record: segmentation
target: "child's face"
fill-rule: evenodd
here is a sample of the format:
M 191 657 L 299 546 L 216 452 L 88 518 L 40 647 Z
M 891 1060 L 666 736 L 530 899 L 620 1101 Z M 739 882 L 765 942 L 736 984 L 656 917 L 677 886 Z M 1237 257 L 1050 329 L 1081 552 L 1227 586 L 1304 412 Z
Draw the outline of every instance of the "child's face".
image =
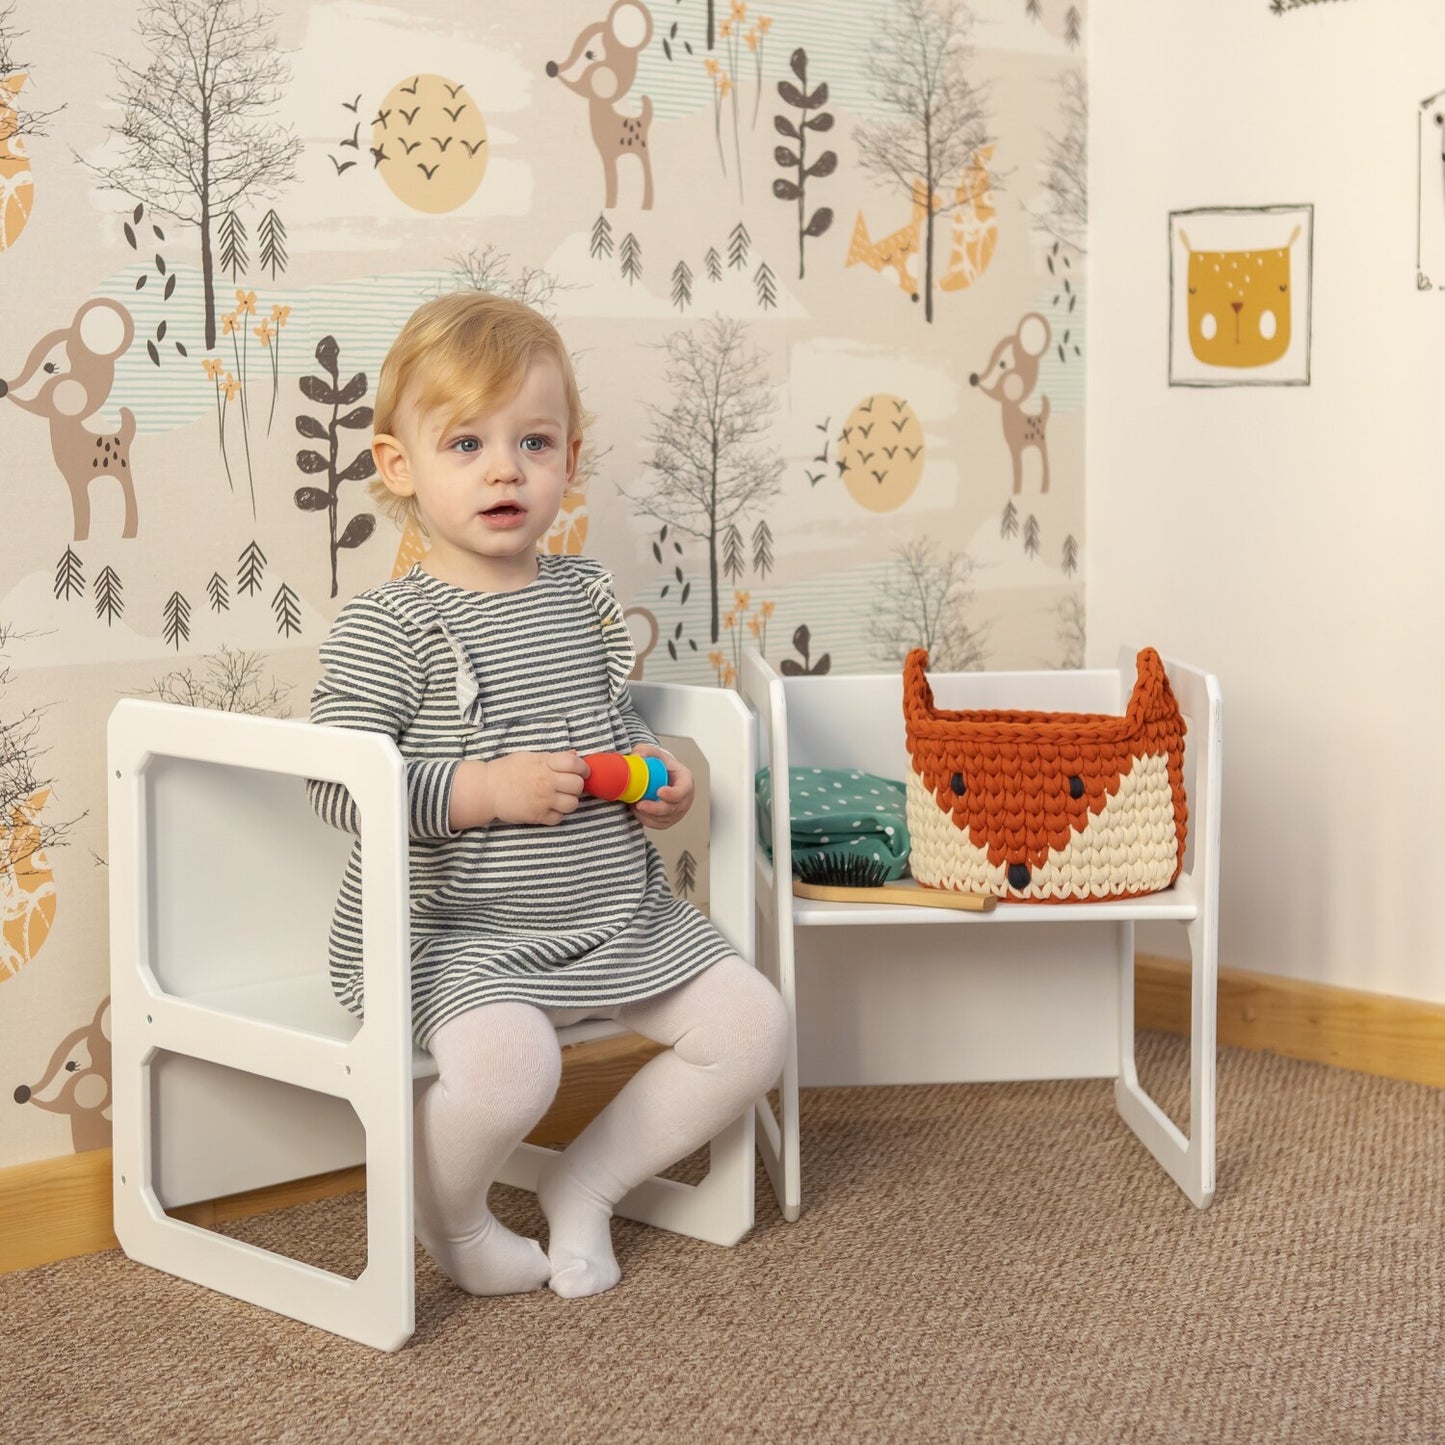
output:
M 484 590 L 506 590 L 525 585 L 536 576 L 536 544 L 554 521 L 576 469 L 580 438 L 568 443 L 568 405 L 559 367 L 551 357 L 538 357 L 530 366 L 516 394 L 486 413 L 444 426 L 441 412 L 420 413 L 404 398 L 398 436 L 378 436 L 372 443 L 383 482 L 397 495 L 414 497 L 432 544 L 423 567 L 447 581 Z

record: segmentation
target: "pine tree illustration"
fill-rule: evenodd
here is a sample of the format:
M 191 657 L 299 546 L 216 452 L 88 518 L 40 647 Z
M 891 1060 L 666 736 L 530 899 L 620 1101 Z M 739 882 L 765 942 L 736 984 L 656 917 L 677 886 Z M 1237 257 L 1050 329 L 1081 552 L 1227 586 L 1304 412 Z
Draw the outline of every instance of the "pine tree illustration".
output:
M 68 545 L 56 568 L 54 586 L 54 595 L 57 600 L 66 600 L 72 595 L 84 596 L 85 587 L 82 562 Z
M 259 225 L 258 236 L 260 247 L 259 261 L 262 268 L 270 271 L 271 280 L 275 280 L 277 275 L 285 272 L 288 264 L 288 254 L 286 248 L 286 227 L 273 207 L 267 210 Z
M 741 219 L 730 233 L 728 244 L 728 266 L 735 269 L 744 269 L 747 265 L 750 240 L 750 235 Z
M 1081 16 L 1077 6 L 1071 5 L 1067 13 L 1065 21 L 1065 42 L 1071 48 L 1077 48 L 1081 43 Z
M 765 519 L 761 519 L 754 531 L 752 539 L 753 557 L 753 569 L 760 577 L 765 578 L 773 567 L 774 561 L 772 549 L 773 537 Z
M 1027 0 L 1025 7 L 1026 16 L 1032 21 L 1037 22 L 1041 19 L 1041 15 L 1040 0 Z
M 1024 526 L 1023 533 L 1023 544 L 1025 552 L 1030 556 L 1035 556 L 1039 553 L 1041 540 L 1039 524 L 1036 517 L 1031 514 Z
M 693 275 L 685 260 L 679 260 L 672 274 L 672 302 L 680 311 L 686 310 L 692 301 L 692 291 Z
M 722 540 L 722 566 L 725 575 L 735 580 L 741 577 L 744 569 L 744 550 L 742 536 L 736 525 L 729 523 L 724 530 Z
M 236 211 L 228 211 L 220 224 L 218 237 L 219 245 L 218 268 L 222 271 L 229 271 L 233 282 L 239 279 L 239 274 L 247 269 L 249 262 L 247 247 L 248 234 L 244 223 Z
M 189 641 L 190 635 L 189 623 L 190 617 L 190 605 L 185 597 L 178 591 L 174 591 L 167 600 L 163 612 L 163 635 L 166 642 L 174 646 L 178 652 L 182 641 Z
M 696 861 L 690 851 L 684 850 L 679 856 L 674 877 L 674 889 L 677 897 L 687 898 L 696 888 Z
M 1018 531 L 1018 514 L 1014 504 L 1011 499 L 1007 504 L 1002 517 L 1000 536 L 1006 540 L 1016 535 Z
M 759 306 L 764 310 L 776 307 L 776 287 L 773 273 L 767 263 L 762 261 L 754 277 Z
M 1071 575 L 1076 571 L 1078 563 L 1078 543 L 1071 533 L 1065 540 L 1062 550 L 1062 566 L 1066 575 Z
M 271 606 L 276 617 L 278 634 L 286 636 L 301 630 L 299 601 L 296 595 L 284 581 L 271 601 Z
M 252 540 L 242 552 L 238 560 L 237 588 L 239 592 L 250 594 L 258 592 L 261 588 L 267 558 L 257 542 Z
M 116 619 L 124 615 L 124 603 L 121 596 L 123 585 L 118 575 L 111 566 L 106 565 L 96 579 L 94 590 L 97 617 L 104 617 L 108 626 L 113 624 Z
M 211 608 L 217 613 L 229 610 L 229 592 L 226 582 L 217 571 L 213 573 L 207 585 L 207 591 Z
M 721 258 L 716 248 L 710 246 L 704 259 L 705 272 L 709 281 L 716 282 L 722 280 L 722 263 Z
M 600 212 L 591 232 L 590 247 L 590 254 L 593 259 L 601 257 L 610 257 L 613 253 L 612 227 L 604 213 Z
M 629 232 L 622 241 L 620 251 L 620 266 L 621 274 L 628 279 L 630 285 L 642 275 L 640 244 L 634 234 Z

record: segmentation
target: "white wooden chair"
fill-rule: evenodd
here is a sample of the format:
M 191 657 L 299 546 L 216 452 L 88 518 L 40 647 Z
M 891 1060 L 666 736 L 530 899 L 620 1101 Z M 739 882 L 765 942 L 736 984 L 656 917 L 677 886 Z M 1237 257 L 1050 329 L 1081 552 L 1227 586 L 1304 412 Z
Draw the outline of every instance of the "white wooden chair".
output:
M 801 1206 L 798 1089 L 804 1086 L 1113 1077 L 1119 1114 L 1195 1205 L 1207 1208 L 1215 1189 L 1215 1071 L 1222 701 L 1216 677 L 1168 658 L 1165 667 L 1189 729 L 1184 750 L 1190 831 L 1182 874 L 1169 890 L 1136 899 L 1047 906 L 1001 903 L 987 914 L 895 905 L 817 902 L 794 896 L 791 886 L 788 767 L 856 768 L 901 780 L 908 775 L 900 674 L 781 677 L 752 649 L 743 656 L 742 692 L 759 719 L 759 759 L 772 769 L 772 848 L 777 870 L 757 848 L 760 966 L 775 979 L 797 1024 L 781 1087 L 779 1121 L 766 1100 L 758 1104 L 759 1145 L 786 1219 L 797 1219 Z M 1134 1061 L 1134 925 L 1155 919 L 1184 924 L 1192 962 L 1190 1132 L 1187 1137 L 1140 1085 Z M 1124 648 L 1114 670 L 929 674 L 938 707 L 1122 713 L 1134 684 L 1136 649 Z
M 116 1236 L 130 1258 L 381 1349 L 397 1350 L 414 1331 L 411 1111 L 414 1082 L 435 1073 L 432 1058 L 413 1047 L 410 1022 L 407 818 L 403 761 L 391 740 L 380 735 L 126 699 L 112 713 L 108 737 L 114 1110 L 114 1216 Z M 693 739 L 709 762 L 709 916 L 744 959 L 754 957 L 754 726 L 738 695 L 713 688 L 633 683 L 632 698 L 657 733 Z M 354 1165 L 367 1164 L 367 1264 L 354 1280 L 172 1218 L 166 1209 Z M 721 1245 L 736 1243 L 754 1219 L 754 1123 L 751 1111 L 712 1141 L 706 1178 L 694 1185 L 654 1177 L 624 1198 L 616 1213 Z M 340 780 L 358 801 L 365 840 L 363 890 L 365 1021 L 359 1025 L 330 995 L 326 933 L 350 838 L 321 824 L 307 803 L 304 778 Z M 524 1143 L 500 1175 L 504 1183 L 532 1189 L 547 1151 Z M 558 1032 L 564 1043 L 624 1031 L 595 1020 Z

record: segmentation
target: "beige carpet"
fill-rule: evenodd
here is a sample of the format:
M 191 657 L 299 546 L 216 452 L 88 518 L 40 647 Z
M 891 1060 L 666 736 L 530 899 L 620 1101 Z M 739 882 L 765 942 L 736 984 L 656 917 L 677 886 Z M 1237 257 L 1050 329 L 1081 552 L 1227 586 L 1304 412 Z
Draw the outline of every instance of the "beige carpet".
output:
M 106 1254 L 0 1278 L 0 1442 L 338 1441 L 639 1441 L 1440 1442 L 1445 1434 L 1445 1093 L 1233 1050 L 1220 1055 L 1220 1190 L 1212 1210 L 1195 1211 L 1118 1121 L 1107 1082 L 808 1091 L 804 1097 L 805 1215 L 784 1225 L 760 1173 L 756 1231 L 729 1251 L 622 1222 L 613 1225 L 624 1282 L 598 1299 L 568 1303 L 547 1293 L 487 1302 L 459 1294 L 419 1257 L 417 1333 L 405 1351 L 387 1357 Z M 363 1204 L 353 1195 L 251 1220 L 234 1231 L 336 1267 L 361 1261 Z M 1181 1040 L 1143 1035 L 1140 1073 L 1177 1101 L 1188 1056 Z M 499 1189 L 496 1209 L 516 1229 L 540 1226 L 531 1196 Z

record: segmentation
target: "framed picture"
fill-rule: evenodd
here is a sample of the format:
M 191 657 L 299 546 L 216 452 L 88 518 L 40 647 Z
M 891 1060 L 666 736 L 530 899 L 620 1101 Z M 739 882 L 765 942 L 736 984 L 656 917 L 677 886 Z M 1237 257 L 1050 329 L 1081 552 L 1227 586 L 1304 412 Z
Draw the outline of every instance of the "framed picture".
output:
M 1253 208 L 1203 208 L 1169 213 L 1170 313 L 1169 383 L 1176 386 L 1309 385 L 1313 205 L 1290 205 Z

